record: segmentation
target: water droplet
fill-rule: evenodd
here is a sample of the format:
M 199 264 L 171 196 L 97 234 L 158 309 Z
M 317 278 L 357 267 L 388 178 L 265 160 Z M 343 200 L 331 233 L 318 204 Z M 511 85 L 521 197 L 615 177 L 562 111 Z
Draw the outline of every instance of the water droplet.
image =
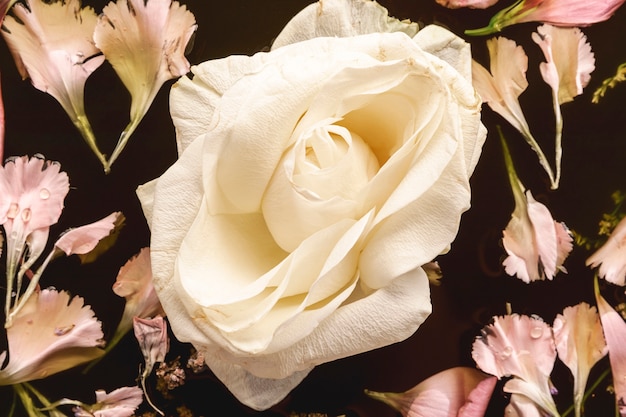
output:
M 40 191 L 39 195 L 42 200 L 46 200 L 50 198 L 50 191 L 46 188 L 42 188 Z
M 509 358 L 513 352 L 513 348 L 510 346 L 506 346 L 500 354 L 500 358 L 504 360 L 505 359 Z
M 46 377 L 47 375 L 48 377 L 48 371 L 46 370 L 42 371 L 40 374 L 42 379 Z
M 32 217 L 32 212 L 30 208 L 25 208 L 21 213 L 21 217 L 24 222 L 29 222 Z
M 536 339 L 542 337 L 543 333 L 543 328 L 539 326 L 538 326 L 531 328 L 530 334 L 531 338 Z
M 76 325 L 72 324 L 71 325 L 60 327 L 56 327 L 54 330 L 54 334 L 57 336 L 62 336 L 70 332 L 75 326 Z
M 11 203 L 7 212 L 6 216 L 10 219 L 14 219 L 17 215 L 19 211 L 19 205 L 16 203 Z
M 32 325 L 33 324 L 33 320 L 32 319 L 28 319 L 30 320 L 27 320 L 27 324 Z

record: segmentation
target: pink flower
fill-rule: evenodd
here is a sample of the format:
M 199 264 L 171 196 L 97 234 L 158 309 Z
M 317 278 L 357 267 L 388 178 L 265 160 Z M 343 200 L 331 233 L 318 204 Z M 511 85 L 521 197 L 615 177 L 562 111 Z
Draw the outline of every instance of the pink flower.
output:
M 140 252 L 129 260 L 125 265 L 120 268 L 116 280 L 112 288 L 115 294 L 126 299 L 125 308 L 122 317 L 110 342 L 107 346 L 107 350 L 112 349 L 133 326 L 133 321 L 135 317 L 144 318 L 153 317 L 165 314 L 155 291 L 152 281 L 152 275 L 150 259 L 150 252 L 149 248 L 143 248 Z
M 543 22 L 558 26 L 586 26 L 609 19 L 624 2 L 624 0 L 606 0 L 600 1 L 578 0 L 518 0 L 518 1 L 494 15 L 487 26 L 483 28 L 465 31 L 466 35 L 486 35 L 497 32 L 510 25 L 527 22 Z
M 81 8 L 80 0 L 72 0 L 45 2 L 41 0 L 30 0 L 27 6 L 18 2 L 13 9 L 14 16 L 8 15 L 3 22 L 7 30 L 2 33 L 16 62 L 19 71 L 23 78 L 30 77 L 33 85 L 38 89 L 51 95 L 59 102 L 92 150 L 102 163 L 106 162 L 104 156 L 98 149 L 95 138 L 85 112 L 84 103 L 84 89 L 87 78 L 104 62 L 104 58 L 94 44 L 92 36 L 97 20 L 97 16 L 92 7 Z
M 464 7 L 476 9 L 484 9 L 489 7 L 493 5 L 499 1 L 497 0 L 436 0 L 438 4 L 451 9 L 462 8 Z
M 608 350 L 603 335 L 599 317 L 595 308 L 583 302 L 575 306 L 565 308 L 562 315 L 557 315 L 553 325 L 553 331 L 557 350 L 559 358 L 571 371 L 574 377 L 574 401 L 576 417 L 580 417 L 585 389 L 591 368 L 602 358 L 607 354 Z
M 18 303 L 20 294 L 12 299 L 12 293 L 20 289 L 23 276 L 40 256 L 46 246 L 50 226 L 56 223 L 62 211 L 65 197 L 69 190 L 69 180 L 66 174 L 60 171 L 60 164 L 47 161 L 37 155 L 29 159 L 25 156 L 9 160 L 4 167 L 0 167 L 0 221 L 7 237 L 6 268 L 7 290 L 5 313 L 8 321 L 13 305 Z
M 75 417 L 130 417 L 134 415 L 134 412 L 143 401 L 143 394 L 141 389 L 137 387 L 121 387 L 107 394 L 104 390 L 96 390 L 96 403 L 90 406 L 82 405 L 73 409 Z
M 551 393 L 549 379 L 557 355 L 554 341 L 550 327 L 540 319 L 515 314 L 494 318 L 494 323 L 482 329 L 482 336 L 477 337 L 473 344 L 472 355 L 478 367 L 485 372 L 499 378 L 513 376 L 504 386 L 504 391 L 514 394 L 520 394 L 531 400 L 544 411 L 555 416 L 559 415 Z
M 472 61 L 472 82 L 483 102 L 488 104 L 491 109 L 500 115 L 516 129 L 520 132 L 526 141 L 536 153 L 542 166 L 548 175 L 553 188 L 557 187 L 552 169 L 544 153 L 532 134 L 519 102 L 519 97 L 528 87 L 526 76 L 528 65 L 528 58 L 522 47 L 517 45 L 513 40 L 502 37 L 487 39 L 490 61 L 490 71 L 475 61 Z
M 405 417 L 482 417 L 484 414 L 496 383 L 496 378 L 487 376 L 473 368 L 457 367 L 442 371 L 430 377 L 404 393 L 383 393 L 371 391 L 365 391 L 368 395 L 385 403 L 397 410 Z
M 197 27 L 194 15 L 176 1 L 168 0 L 119 0 L 115 3 L 111 2 L 105 6 L 95 29 L 94 40 L 131 94 L 130 121 L 121 136 L 107 163 L 109 168 L 121 153 L 131 135 L 147 111 L 160 88 L 168 80 L 176 78 L 189 72 L 191 66 L 184 56 L 186 46 Z
M 135 317 L 133 320 L 134 333 L 144 357 L 146 365 L 144 372 L 145 376 L 150 374 L 156 362 L 163 362 L 169 347 L 169 340 L 167 334 L 167 326 L 165 320 L 160 315 L 152 319 L 146 319 Z
M 169 340 L 167 334 L 167 326 L 165 320 L 160 315 L 152 319 L 145 319 L 137 317 L 133 319 L 134 332 L 139 344 L 145 360 L 145 367 L 140 376 L 141 384 L 143 390 L 147 401 L 159 414 L 164 415 L 151 401 L 147 391 L 145 383 L 147 378 L 151 373 L 154 366 L 157 362 L 164 362 L 166 354 L 169 349 Z
M 503 262 L 506 273 L 512 276 L 516 276 L 526 283 L 547 278 L 551 280 L 559 270 L 565 270 L 562 266 L 566 258 L 573 248 L 573 239 L 565 225 L 554 220 L 550 212 L 544 205 L 536 201 L 529 190 L 524 191 L 524 187 L 516 173 L 505 141 L 502 137 L 505 159 L 515 203 L 515 207 L 511 219 L 503 232 L 503 244 L 508 256 Z
M 552 88 L 553 104 L 555 116 L 555 161 L 556 171 L 555 180 L 557 187 L 560 180 L 562 148 L 561 141 L 562 137 L 563 121 L 560 106 L 564 103 L 570 102 L 578 95 L 582 94 L 583 89 L 588 83 L 590 79 L 590 74 L 595 68 L 595 59 L 590 46 L 586 41 L 584 34 L 577 28 L 561 28 L 545 24 L 537 28 L 537 32 L 532 34 L 532 38 L 541 48 L 547 61 L 540 64 L 540 71 L 545 82 Z
M 100 357 L 105 351 L 101 349 L 103 334 L 100 323 L 89 306 L 85 306 L 81 297 L 70 298 L 69 293 L 52 290 L 44 290 L 29 298 L 26 306 L 15 318 L 12 326 L 7 329 L 8 351 L 0 353 L 0 364 L 8 360 L 7 366 L 0 370 L 0 385 L 15 384 L 42 378 Z
M 595 58 L 585 35 L 577 28 L 562 28 L 545 24 L 537 28 L 531 38 L 540 46 L 547 61 L 540 64 L 540 71 L 545 82 L 553 89 L 555 100 L 559 105 L 571 101 L 577 96 L 581 94 L 589 82 L 591 73 L 595 68 Z
M 599 267 L 599 276 L 614 284 L 622 286 L 626 285 L 626 216 L 618 224 L 610 235 L 606 243 L 601 247 L 586 260 L 586 265 L 593 267 Z
M 149 248 L 143 248 L 140 252 L 129 260 L 119 271 L 115 282 L 113 286 L 113 290 L 117 295 L 126 299 L 126 303 L 122 321 L 118 327 L 125 327 L 127 332 L 132 326 L 133 317 L 147 318 L 165 314 L 157 296 L 152 281 L 152 275 Z
M 595 295 L 606 342 L 609 352 L 609 358 L 613 379 L 613 387 L 616 398 L 616 402 L 619 408 L 620 416 L 626 416 L 626 380 L 623 375 L 626 375 L 626 323 L 619 313 L 613 309 L 609 303 L 600 294 L 596 279 L 595 284 Z

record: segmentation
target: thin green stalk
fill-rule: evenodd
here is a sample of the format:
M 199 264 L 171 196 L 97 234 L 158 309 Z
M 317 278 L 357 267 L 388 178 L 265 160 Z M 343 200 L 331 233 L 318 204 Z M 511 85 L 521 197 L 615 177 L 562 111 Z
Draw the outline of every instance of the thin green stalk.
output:
M 611 372 L 610 368 L 607 368 L 585 392 L 582 400 L 583 408 L 586 401 L 593 393 L 600 384 Z M 573 412 L 575 408 L 574 404 L 573 404 L 565 410 L 561 415 L 561 417 L 566 417 Z

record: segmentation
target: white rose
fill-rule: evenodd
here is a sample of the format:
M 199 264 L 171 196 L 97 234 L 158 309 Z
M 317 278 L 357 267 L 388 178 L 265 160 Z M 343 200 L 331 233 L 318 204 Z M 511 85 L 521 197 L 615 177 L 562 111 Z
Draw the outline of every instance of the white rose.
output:
M 282 399 L 316 365 L 401 341 L 413 334 L 431 311 L 428 280 L 422 266 L 445 252 L 457 233 L 460 217 L 470 204 L 469 178 L 477 162 L 486 131 L 480 122 L 480 101 L 471 85 L 469 46 L 448 31 L 432 25 L 412 38 L 404 33 L 377 33 L 340 38 L 315 38 L 286 45 L 267 53 L 213 60 L 192 68 L 193 78 L 182 78 L 172 89 L 171 106 L 179 140 L 180 158 L 163 176 L 137 190 L 152 231 L 151 248 L 154 284 L 176 337 L 203 352 L 209 367 L 240 401 L 255 409 L 266 409 Z

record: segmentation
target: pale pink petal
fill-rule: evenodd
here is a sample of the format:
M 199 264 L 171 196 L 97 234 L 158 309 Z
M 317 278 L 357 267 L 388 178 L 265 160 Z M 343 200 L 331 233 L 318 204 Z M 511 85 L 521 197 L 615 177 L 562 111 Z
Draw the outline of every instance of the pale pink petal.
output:
M 539 255 L 536 246 L 535 237 L 532 225 L 527 212 L 514 212 L 512 217 L 503 233 L 502 243 L 504 248 L 508 255 L 502 263 L 508 275 L 515 276 L 527 283 L 541 279 L 541 275 L 538 267 Z
M 514 314 L 501 317 L 494 317 L 494 323 L 483 328 L 481 336 L 477 337 L 473 344 L 472 356 L 480 369 L 499 378 L 512 376 L 505 386 L 505 390 L 526 395 L 547 411 L 557 410 L 550 393 L 549 379 L 557 354 L 550 327 L 542 319 Z
M 553 323 L 553 331 L 557 350 L 559 358 L 571 371 L 574 378 L 574 402 L 577 411 L 575 415 L 580 415 L 583 397 L 591 368 L 603 357 L 607 354 L 608 349 L 603 335 L 599 317 L 595 308 L 583 302 L 575 306 L 565 308 L 562 315 L 558 314 Z
M 564 26 L 568 27 L 577 26 L 586 26 L 609 19 L 624 2 L 624 0 L 606 0 L 602 1 L 576 0 L 545 0 L 541 1 L 537 0 L 525 0 L 521 9 L 518 14 L 519 18 L 515 23 L 532 22 L 540 22 L 549 23 L 558 26 Z
M 0 171 L 0 193 L 3 197 L 0 206 L 0 220 L 7 236 L 7 276 L 13 278 L 20 259 L 24 256 L 26 243 L 29 245 L 28 258 L 32 263 L 40 256 L 47 242 L 49 227 L 57 222 L 64 207 L 64 200 L 69 190 L 69 181 L 67 176 L 64 172 L 60 172 L 60 164 L 44 160 L 40 155 L 29 158 L 25 156 L 10 159 Z
M 536 201 L 533 197 L 531 191 L 526 191 L 528 214 L 532 223 L 532 227 L 535 235 L 535 240 L 540 262 L 543 270 L 542 273 L 547 279 L 552 279 L 557 271 L 557 251 L 558 245 L 554 219 L 546 206 Z
M 537 238 L 529 211 L 530 207 L 528 197 L 532 198 L 530 191 L 523 193 L 523 188 L 516 175 L 513 171 L 514 178 L 511 179 L 512 183 L 512 189 L 515 201 L 515 208 L 512 214 L 511 219 L 503 232 L 503 246 L 508 255 L 503 262 L 506 273 L 512 276 L 516 276 L 526 283 L 533 281 L 539 280 L 543 278 L 543 271 L 539 269 L 540 254 L 536 239 Z
M 556 262 L 557 268 L 566 273 L 563 263 L 573 249 L 573 237 L 571 233 L 567 227 L 564 223 L 555 221 L 555 227 L 557 238 L 557 260 Z
M 9 361 L 7 366 L 0 371 L 0 385 L 14 384 L 42 378 L 100 357 L 105 351 L 99 347 L 103 344 L 103 334 L 100 323 L 89 306 L 85 306 L 82 297 L 70 298 L 69 293 L 52 290 L 44 290 L 30 297 L 26 306 L 14 319 L 12 326 L 7 329 L 7 335 L 9 350 Z
M 385 403 L 397 410 L 405 417 L 467 417 L 483 415 L 495 386 L 496 378 L 491 377 L 473 368 L 465 367 L 455 367 L 440 372 L 428 378 L 404 393 L 383 393 L 367 391 L 368 395 Z
M 626 366 L 626 323 L 620 314 L 612 308 L 610 304 L 602 297 L 600 293 L 596 289 L 596 300 L 604 334 L 609 353 L 609 358 L 613 379 L 613 386 L 616 398 L 616 402 L 620 409 L 620 415 L 625 417 L 626 413 L 623 410 L 626 399 Z
M 486 35 L 500 31 L 505 27 L 524 22 L 543 22 L 558 26 L 572 27 L 577 26 L 586 26 L 609 19 L 624 2 L 624 0 L 608 0 L 600 1 L 578 0 L 519 0 L 511 6 L 504 9 L 494 15 L 486 27 L 465 31 L 469 35 Z
M 135 411 L 143 401 L 143 393 L 141 389 L 137 387 L 121 387 L 107 394 L 104 390 L 96 390 L 96 399 L 97 403 L 93 406 L 93 413 L 95 417 L 128 417 L 133 416 Z
M 30 0 L 27 6 L 18 2 L 12 10 L 16 17 L 9 15 L 5 18 L 4 25 L 9 31 L 3 31 L 3 35 L 14 57 L 19 70 L 23 78 L 30 77 L 33 85 L 40 90 L 48 93 L 57 99 L 74 122 L 85 115 L 84 108 L 84 85 L 91 73 L 103 63 L 105 57 L 95 55 L 99 53 L 92 40 L 92 34 L 98 18 L 92 7 L 81 8 L 80 0 L 55 1 L 48 3 L 41 0 Z
M 134 333 L 145 359 L 145 373 L 149 375 L 156 362 L 164 362 L 166 354 L 169 349 L 169 340 L 167 334 L 167 326 L 165 320 L 160 315 L 152 319 L 145 319 L 137 317 L 133 318 L 133 323 Z
M 614 284 L 622 286 L 626 285 L 626 217 L 620 221 L 611 234 L 605 244 L 601 247 L 586 260 L 586 265 L 593 267 L 599 267 L 599 276 Z
M 186 46 L 197 27 L 194 15 L 176 1 L 168 0 L 119 0 L 105 6 L 96 26 L 93 38 L 96 44 L 102 51 L 131 95 L 130 120 L 108 162 L 109 167 L 122 151 L 128 139 L 149 108 L 154 98 L 164 82 L 185 74 L 190 71 L 190 65 L 184 55 Z
M 109 235 L 114 229 L 121 212 L 115 212 L 96 222 L 69 230 L 60 237 L 55 244 L 55 247 L 64 252 L 68 256 L 75 254 L 85 254 L 93 250 L 101 240 Z
M 548 208 L 534 199 L 531 192 L 527 190 L 524 195 L 525 199 L 525 205 L 520 197 L 516 195 L 516 207 L 512 215 L 511 220 L 503 232 L 503 244 L 508 256 L 503 262 L 506 274 L 514 275 L 526 282 L 544 279 L 552 279 L 559 270 L 565 271 L 562 265 L 572 248 L 572 238 L 567 229 L 563 224 L 555 222 Z M 515 186 L 512 190 L 516 193 Z
M 531 400 L 527 397 L 523 395 L 517 394 L 512 394 L 510 401 L 505 410 L 504 416 L 509 417 L 545 417 L 545 413 Z
M 595 58 L 584 34 L 577 28 L 562 28 L 545 24 L 537 28 L 537 32 L 532 34 L 532 38 L 541 48 L 547 61 L 540 64 L 540 68 L 542 76 L 555 92 L 559 105 L 571 101 L 583 92 L 583 88 L 587 85 L 590 79 L 590 74 L 595 68 Z
M 497 0 L 436 0 L 438 4 L 451 9 L 462 8 L 464 7 L 476 9 L 484 9 L 489 7 L 493 5 L 499 1 Z
M 459 409 L 458 417 L 483 417 L 485 413 L 497 381 L 497 377 L 491 377 L 485 379 L 478 383 L 478 384 L 470 393 L 465 404 Z
M 134 317 L 146 318 L 164 314 L 163 310 L 155 291 L 152 281 L 152 275 L 149 248 L 143 248 L 139 253 L 128 261 L 119 271 L 115 282 L 112 288 L 116 295 L 126 298 L 126 303 L 123 315 L 116 332 L 127 332 L 132 326 L 132 322 Z
M 514 41 L 503 37 L 490 38 L 487 42 L 490 59 L 490 73 L 483 67 L 473 61 L 472 70 L 473 83 L 481 99 L 525 136 L 529 131 L 529 127 L 521 108 L 518 98 L 526 89 L 528 85 L 526 74 L 528 63 L 528 58 L 522 47 L 517 45 Z

